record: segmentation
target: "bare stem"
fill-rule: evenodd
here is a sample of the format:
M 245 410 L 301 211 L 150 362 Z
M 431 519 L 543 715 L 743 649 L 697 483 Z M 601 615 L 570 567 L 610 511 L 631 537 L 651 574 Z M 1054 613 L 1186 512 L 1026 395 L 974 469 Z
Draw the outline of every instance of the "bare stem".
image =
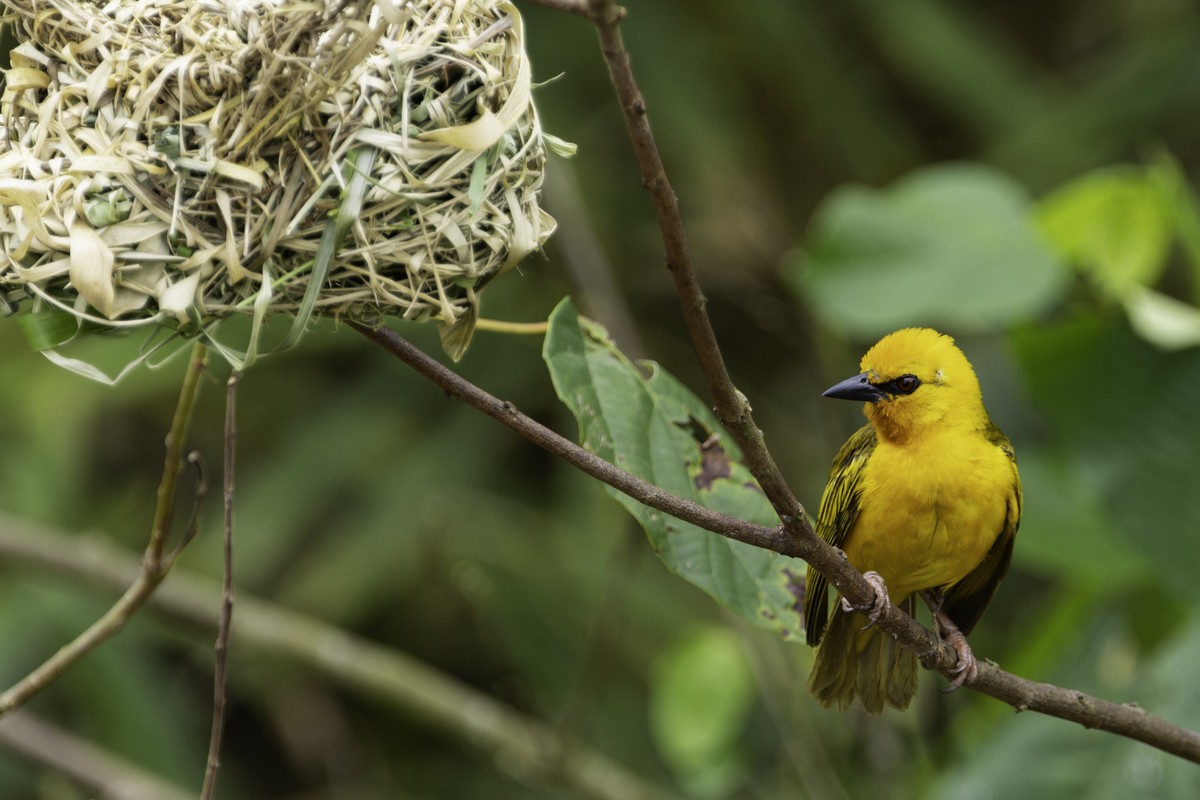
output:
M 180 394 L 172 424 L 165 441 L 166 451 L 162 476 L 156 497 L 156 505 L 149 546 L 145 552 L 147 573 L 164 572 L 163 555 L 166 539 L 174 514 L 174 501 L 178 477 L 183 461 L 183 450 L 190 427 L 195 403 L 199 393 L 200 378 L 206 368 L 208 351 L 207 346 L 198 341 L 194 345 Z
M 240 370 L 233 369 L 227 383 L 224 443 L 223 487 L 224 526 L 223 557 L 224 567 L 221 609 L 215 646 L 213 709 L 208 756 L 200 800 L 210 800 L 215 790 L 215 783 L 220 763 L 220 753 L 227 700 L 227 658 L 233 610 L 233 524 L 236 441 L 236 410 L 237 390 L 242 374 Z
M 207 359 L 207 348 L 197 341 L 193 348 L 171 427 L 166 439 L 167 454 L 157 497 L 157 502 L 149 543 L 143 555 L 142 571 L 119 599 L 102 617 L 0 696 L 0 717 L 22 705 L 53 682 L 98 646 L 118 633 L 137 609 L 143 605 L 169 572 L 177 552 L 164 559 L 163 550 L 173 514 L 177 480 L 183 461 L 183 449 Z M 206 492 L 201 479 L 197 484 L 195 503 L 197 507 Z M 195 533 L 193 528 L 183 534 L 182 542 L 189 541 Z M 196 520 L 194 513 L 189 527 L 194 528 Z
M 442 388 L 446 393 L 464 401 L 584 472 L 649 506 L 729 538 L 788 555 L 802 555 L 779 527 L 769 528 L 722 514 L 668 492 L 616 467 L 523 414 L 511 403 L 499 399 L 463 378 L 427 355 L 398 334 L 387 328 L 373 329 L 357 323 L 348 324 Z
M 476 323 L 476 330 L 519 335 L 544 335 L 548 328 L 547 321 L 531 322 L 515 322 L 480 318 Z
M 707 303 L 697 279 L 677 198 L 667 176 L 650 124 L 645 100 L 636 82 L 619 27 L 625 16 L 625 10 L 610 0 L 588 0 L 589 15 L 598 31 L 602 52 L 622 108 L 639 167 L 642 183 L 652 199 L 662 236 L 667 267 L 674 282 L 684 321 L 713 399 L 717 416 L 743 451 L 746 465 L 785 524 L 785 528 L 791 536 L 814 535 L 803 508 L 786 482 L 768 450 L 762 433 L 754 421 L 749 403 L 731 380 L 706 309 Z

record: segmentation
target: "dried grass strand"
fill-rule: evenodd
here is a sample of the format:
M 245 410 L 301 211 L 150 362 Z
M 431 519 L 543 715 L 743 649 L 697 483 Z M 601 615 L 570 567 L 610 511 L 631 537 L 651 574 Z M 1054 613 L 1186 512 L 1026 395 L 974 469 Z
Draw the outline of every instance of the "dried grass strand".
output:
M 556 224 L 538 203 L 547 146 L 531 97 L 532 83 L 520 15 L 512 2 L 415 0 L 280 3 L 275 0 L 128 0 L 101 5 L 80 0 L 2 0 L 22 44 L 13 49 L 0 109 L 0 295 L 9 307 L 29 298 L 34 309 L 67 309 L 90 323 L 117 325 L 147 318 L 192 334 L 229 315 L 252 313 L 266 273 L 274 277 L 268 313 L 309 313 L 371 322 L 389 315 L 441 322 L 446 349 L 457 358 L 470 341 L 482 288 L 546 241 Z M 309 289 L 322 235 L 341 207 L 359 150 L 376 150 L 359 214 L 343 235 L 316 292 Z

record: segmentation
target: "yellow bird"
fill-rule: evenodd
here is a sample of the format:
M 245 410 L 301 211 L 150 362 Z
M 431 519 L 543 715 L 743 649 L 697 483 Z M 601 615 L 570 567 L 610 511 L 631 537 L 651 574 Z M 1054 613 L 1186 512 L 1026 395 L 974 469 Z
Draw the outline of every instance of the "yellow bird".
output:
M 917 688 L 917 658 L 870 624 L 892 603 L 913 614 L 917 595 L 923 596 L 960 659 L 951 689 L 974 679 L 978 667 L 965 638 L 987 607 L 1008 568 L 1021 513 L 1022 495 L 1013 447 L 988 416 L 973 368 L 951 337 L 921 327 L 890 333 L 873 346 L 860 361 L 861 373 L 826 390 L 824 396 L 863 401 L 868 424 L 855 433 L 836 454 L 818 512 L 817 531 L 827 543 L 844 550 L 849 562 L 874 585 L 878 597 L 872 609 L 853 609 L 844 598 L 829 617 L 826 579 L 809 567 L 804 608 L 808 644 L 819 645 L 809 683 L 810 692 L 824 705 L 847 709 L 857 696 L 867 712 L 880 713 L 885 703 L 903 710 L 910 702 Z

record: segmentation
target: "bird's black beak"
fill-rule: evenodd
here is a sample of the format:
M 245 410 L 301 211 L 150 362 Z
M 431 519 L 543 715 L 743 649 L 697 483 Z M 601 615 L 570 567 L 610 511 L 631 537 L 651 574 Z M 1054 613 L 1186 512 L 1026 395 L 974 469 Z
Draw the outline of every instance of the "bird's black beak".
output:
M 823 392 L 824 397 L 871 402 L 876 402 L 886 397 L 887 393 L 869 382 L 869 373 L 863 373 L 842 381 Z

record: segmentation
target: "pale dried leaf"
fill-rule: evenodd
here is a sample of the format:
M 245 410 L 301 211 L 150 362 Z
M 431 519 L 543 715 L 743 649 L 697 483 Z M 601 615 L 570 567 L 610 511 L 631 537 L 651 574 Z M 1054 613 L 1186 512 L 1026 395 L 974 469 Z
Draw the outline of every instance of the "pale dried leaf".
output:
M 194 273 L 170 286 L 157 297 L 158 306 L 162 311 L 175 315 L 181 323 L 187 321 L 187 311 L 193 307 L 200 280 L 200 273 Z
M 112 252 L 92 227 L 82 220 L 75 220 L 70 229 L 70 248 L 69 271 L 70 281 L 78 294 L 89 305 L 110 319 L 118 315 L 113 313 L 115 296 L 113 275 L 114 259 Z

